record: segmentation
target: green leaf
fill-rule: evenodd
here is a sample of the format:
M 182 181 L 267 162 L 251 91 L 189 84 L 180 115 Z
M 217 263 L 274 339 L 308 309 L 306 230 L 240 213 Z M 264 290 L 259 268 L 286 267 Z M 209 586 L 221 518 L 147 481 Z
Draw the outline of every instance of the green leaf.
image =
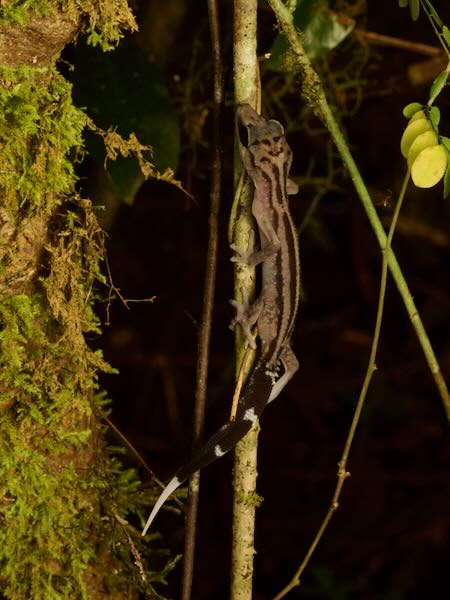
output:
M 145 178 L 137 162 L 134 157 L 125 157 L 119 156 L 113 161 L 108 161 L 107 166 L 107 170 L 114 188 L 119 197 L 126 203 L 131 205 Z
M 447 81 L 448 75 L 447 70 L 444 70 L 436 76 L 431 86 L 429 95 L 431 99 L 435 100 L 435 99 L 441 92 L 445 86 Z
M 443 183 L 444 184 L 443 191 L 443 198 L 446 199 L 450 194 L 450 152 L 449 154 L 447 147 L 446 150 L 448 154 L 448 162 L 446 171 L 444 176 Z
M 420 11 L 420 5 L 419 0 L 409 0 L 410 13 L 412 21 L 416 21 L 418 19 Z
M 311 21 L 306 33 L 306 37 L 305 50 L 311 60 L 313 60 L 319 56 L 335 48 L 348 36 L 355 26 L 354 22 L 343 24 L 340 23 L 336 14 L 332 13 L 331 11 L 323 12 L 318 11 L 315 16 Z
M 154 165 L 157 171 L 162 172 L 167 168 L 177 170 L 180 148 L 180 127 L 177 115 L 170 102 L 166 82 L 156 66 L 149 62 L 144 52 L 131 42 L 123 43 L 114 51 L 105 53 L 95 48 L 80 44 L 76 48 L 74 58 L 74 71 L 68 74 L 74 84 L 74 101 L 80 106 L 85 107 L 88 114 L 97 126 L 106 130 L 112 127 L 125 138 L 129 138 L 130 133 L 135 132 L 141 144 L 153 146 L 153 157 L 148 157 Z M 113 161 L 108 161 L 106 169 L 116 191 L 122 198 L 132 200 L 144 179 L 137 161 L 134 157 L 125 158 L 120 157 Z M 86 135 L 86 147 L 97 163 L 103 167 L 105 157 L 105 152 L 102 140 L 93 135 Z
M 440 139 L 440 143 L 444 146 L 446 150 L 450 153 L 450 138 L 449 138 L 445 136 L 441 136 Z
M 431 122 L 433 127 L 436 132 L 438 132 L 438 128 L 440 120 L 440 111 L 438 107 L 436 106 L 432 106 L 430 110 L 429 109 L 428 117 Z
M 355 23 L 352 19 L 344 22 L 329 8 L 327 0 L 303 0 L 297 7 L 293 15 L 294 23 L 297 29 L 302 32 L 302 40 L 305 51 L 309 58 L 313 60 L 337 47 L 354 29 Z M 271 57 L 265 64 L 266 68 L 278 71 L 286 71 L 284 56 L 289 48 L 284 36 L 278 34 L 270 50 Z
M 438 29 L 442 29 L 443 28 L 443 24 L 437 12 L 429 0 L 426 0 L 426 10 L 430 20 L 434 20 L 435 24 Z
M 411 118 L 414 114 L 420 110 L 422 110 L 423 106 L 421 103 L 417 102 L 413 102 L 406 105 L 403 109 L 403 114 L 407 119 Z
M 413 21 L 417 20 L 420 10 L 420 4 L 419 0 L 398 0 L 398 4 L 400 8 L 403 8 L 408 6 L 409 5 L 410 10 L 410 14 Z
M 450 48 L 450 31 L 449 29 L 445 24 L 442 28 L 442 35 L 449 48 Z

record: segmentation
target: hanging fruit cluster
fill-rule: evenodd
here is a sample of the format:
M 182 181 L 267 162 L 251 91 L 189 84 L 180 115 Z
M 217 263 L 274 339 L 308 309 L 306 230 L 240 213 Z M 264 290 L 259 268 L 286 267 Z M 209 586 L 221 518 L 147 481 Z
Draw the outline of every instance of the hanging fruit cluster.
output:
M 419 188 L 430 188 L 437 184 L 444 176 L 447 170 L 449 161 L 449 153 L 438 134 L 437 129 L 439 121 L 439 110 L 435 107 L 429 109 L 418 103 L 412 103 L 405 107 L 403 114 L 410 119 L 401 139 L 401 152 L 407 160 L 413 182 Z

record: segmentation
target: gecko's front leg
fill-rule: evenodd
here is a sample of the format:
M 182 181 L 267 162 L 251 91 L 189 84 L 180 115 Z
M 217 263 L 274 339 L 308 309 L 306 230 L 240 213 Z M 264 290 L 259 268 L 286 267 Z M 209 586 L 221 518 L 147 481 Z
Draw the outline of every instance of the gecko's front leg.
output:
M 249 237 L 247 250 L 244 251 L 234 244 L 231 244 L 230 247 L 235 253 L 230 260 L 239 264 L 243 264 L 254 267 L 262 263 L 269 258 L 277 253 L 280 249 L 280 242 L 275 232 L 273 231 L 269 233 L 270 237 L 265 237 L 260 249 L 258 250 L 255 249 L 255 232 L 252 228 L 249 233 Z

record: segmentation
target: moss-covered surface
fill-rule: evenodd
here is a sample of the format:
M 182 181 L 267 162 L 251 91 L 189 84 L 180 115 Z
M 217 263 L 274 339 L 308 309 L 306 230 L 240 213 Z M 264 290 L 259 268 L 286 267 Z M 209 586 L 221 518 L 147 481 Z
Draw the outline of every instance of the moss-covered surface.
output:
M 50 215 L 55 207 L 64 200 L 64 195 L 72 191 L 74 182 L 74 172 L 69 150 L 82 146 L 82 131 L 85 124 L 85 116 L 72 105 L 70 85 L 55 71 L 47 68 L 37 69 L 22 67 L 17 69 L 5 68 L 0 69 L 0 103 L 2 110 L 0 116 L 0 138 L 2 142 L 0 153 L 0 162 L 1 186 L 4 194 L 2 205 L 11 215 L 16 214 L 19 206 L 26 208 L 27 214 L 45 213 Z
M 121 468 L 120 462 L 110 455 L 103 440 L 103 430 L 96 401 L 98 370 L 111 370 L 99 353 L 89 349 L 84 336 L 97 332 L 99 325 L 92 309 L 96 281 L 102 280 L 100 266 L 104 242 L 89 201 L 76 195 L 73 162 L 82 147 L 82 131 L 87 121 L 83 113 L 72 106 L 70 86 L 53 67 L 43 68 L 0 68 L 0 587 L 4 597 L 16 600 L 99 598 L 136 598 L 139 590 L 146 597 L 157 597 L 151 581 L 164 579 L 165 572 L 154 574 L 147 572 L 147 556 L 138 531 L 126 519 L 144 506 L 135 472 Z M 42 11 L 47 2 L 6 3 L 7 8 L 39 7 Z
M 105 51 L 112 48 L 121 40 L 123 29 L 136 30 L 136 22 L 126 0 L 6 0 L 1 3 L 0 14 L 0 25 L 16 24 L 23 25 L 35 17 L 47 18 L 53 15 L 56 11 L 68 20 L 76 23 L 81 22 L 82 31 L 86 34 L 89 42 L 94 45 L 100 45 Z

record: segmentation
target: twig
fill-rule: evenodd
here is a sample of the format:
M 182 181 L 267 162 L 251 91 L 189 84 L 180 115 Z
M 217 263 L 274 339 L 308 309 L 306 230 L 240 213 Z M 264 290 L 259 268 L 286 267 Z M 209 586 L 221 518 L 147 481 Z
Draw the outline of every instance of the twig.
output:
M 281 0 L 268 0 L 276 15 L 280 28 L 287 39 L 303 77 L 303 96 L 318 117 L 323 121 L 335 143 L 343 161 L 349 172 L 381 249 L 386 247 L 386 235 L 364 182 L 349 149 L 342 132 L 328 104 L 319 78 L 305 53 L 293 22 L 292 15 L 286 8 Z M 395 255 L 391 250 L 388 257 L 388 265 L 425 356 L 428 366 L 433 377 L 449 422 L 450 420 L 450 396 L 436 357 Z
M 164 484 L 158 479 L 153 471 L 139 452 L 128 439 L 120 430 L 109 418 L 102 409 L 92 402 L 91 406 L 93 410 L 109 427 L 117 436 L 122 442 L 130 451 L 147 472 L 153 480 L 154 479 L 161 488 L 164 489 Z
M 252 600 L 252 590 L 254 546 L 254 524 L 255 516 L 257 440 L 260 426 L 256 426 L 236 445 L 233 480 L 233 517 L 230 600 Z M 260 98 L 259 75 L 256 51 L 257 9 L 257 0 L 234 0 L 234 80 L 236 104 L 248 103 L 259 110 Z M 242 177 L 242 165 L 236 155 L 234 184 L 239 188 L 239 182 L 243 183 L 242 191 L 237 199 L 239 206 L 233 206 L 230 217 L 230 228 L 233 232 L 233 242 L 240 247 L 247 247 L 249 234 L 254 225 L 251 212 L 252 190 L 251 185 L 244 185 Z M 254 268 L 241 265 L 235 271 L 235 297 L 240 298 L 244 288 L 249 298 L 254 294 L 255 278 Z M 237 327 L 236 332 L 237 377 L 239 375 L 245 351 L 245 346 L 242 334 Z
M 254 360 L 255 355 L 253 350 L 248 346 L 245 351 L 244 356 L 240 364 L 240 367 L 236 382 L 235 390 L 233 396 L 232 407 L 230 413 L 230 422 L 235 420 L 239 399 L 241 394 L 242 388 L 245 382 L 246 377 L 250 371 Z M 253 331 L 251 335 L 255 335 Z
M 400 38 L 384 35 L 376 32 L 372 32 L 357 28 L 354 32 L 357 38 L 361 40 L 365 40 L 375 45 L 393 47 L 398 48 L 415 53 L 427 56 L 437 56 L 443 53 L 440 47 L 416 42 Z
M 142 558 L 128 530 L 129 524 L 127 520 L 121 517 L 118 513 L 114 511 L 113 514 L 120 526 L 128 541 L 130 548 L 131 553 L 134 559 L 134 563 L 138 569 L 141 579 L 144 584 L 146 583 L 148 578 L 143 564 Z
M 108 256 L 106 252 L 104 252 L 104 256 L 109 282 L 110 283 L 108 296 L 107 301 L 106 314 L 106 318 L 105 325 L 108 326 L 110 325 L 110 309 L 111 301 L 113 297 L 113 292 L 118 296 L 124 306 L 129 310 L 128 304 L 131 302 L 138 303 L 149 302 L 153 303 L 156 299 L 155 295 L 149 298 L 139 299 L 125 299 L 122 295 L 120 289 L 114 284 L 110 268 Z
M 333 515 L 339 505 L 339 500 L 345 480 L 351 475 L 347 470 L 347 464 L 354 437 L 360 418 L 371 379 L 376 369 L 376 357 L 378 349 L 385 299 L 389 256 L 391 252 L 392 241 L 397 221 L 410 177 L 409 169 L 403 183 L 396 205 L 383 253 L 377 314 L 368 366 L 362 386 L 342 455 L 338 464 L 337 482 L 331 503 L 315 537 L 304 558 L 291 580 L 272 600 L 280 600 L 288 594 L 291 590 L 300 585 L 300 578 L 309 562 Z
M 139 452 L 120 429 L 113 423 L 102 409 L 93 402 L 91 404 L 93 410 L 109 427 L 129 450 L 131 453 L 147 472 L 156 484 L 163 490 L 165 487 L 164 483 L 159 479 Z M 182 503 L 179 499 L 175 497 L 174 500 L 181 509 Z
M 209 218 L 209 235 L 207 253 L 202 315 L 202 319 L 199 332 L 198 361 L 197 360 L 194 426 L 194 444 L 199 441 L 203 432 L 208 370 L 212 315 L 217 267 L 218 235 L 218 217 L 220 205 L 222 174 L 222 139 L 221 128 L 223 97 L 223 72 L 221 52 L 218 9 L 216 0 L 208 0 L 208 12 L 211 38 L 214 78 L 213 139 L 213 154 L 211 188 L 211 200 Z M 191 598 L 194 565 L 195 543 L 200 483 L 200 475 L 198 471 L 191 478 L 189 482 L 189 498 L 188 496 L 181 599 L 187 600 Z

